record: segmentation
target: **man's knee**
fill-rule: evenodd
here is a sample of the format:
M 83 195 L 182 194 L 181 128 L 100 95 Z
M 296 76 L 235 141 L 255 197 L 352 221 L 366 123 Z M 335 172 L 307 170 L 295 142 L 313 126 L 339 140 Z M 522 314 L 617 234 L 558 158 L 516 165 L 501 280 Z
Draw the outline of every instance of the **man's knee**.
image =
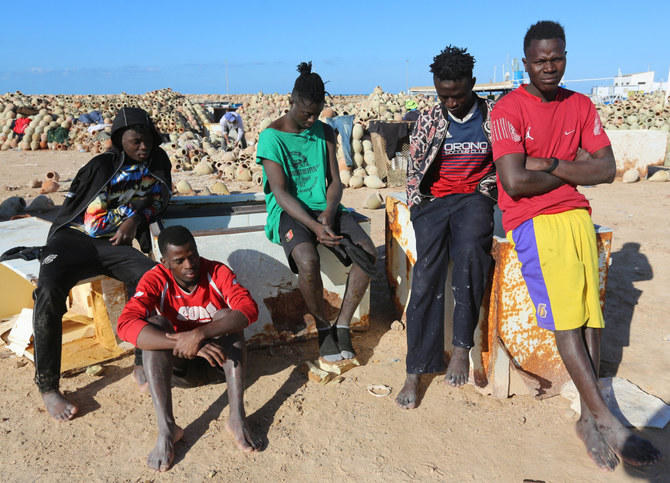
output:
M 244 357 L 244 353 L 246 349 L 245 341 L 243 331 L 240 332 L 228 334 L 217 339 L 216 340 L 218 344 L 222 347 L 226 359 L 231 361 L 236 365 L 243 362 Z
M 154 315 L 146 319 L 147 322 L 153 325 L 162 330 L 169 332 L 173 332 L 174 330 L 172 323 L 168 319 L 161 315 Z
M 315 247 L 310 246 L 308 247 L 297 247 L 293 250 L 292 255 L 294 261 L 300 275 L 314 276 L 320 274 L 320 261 L 317 253 Z

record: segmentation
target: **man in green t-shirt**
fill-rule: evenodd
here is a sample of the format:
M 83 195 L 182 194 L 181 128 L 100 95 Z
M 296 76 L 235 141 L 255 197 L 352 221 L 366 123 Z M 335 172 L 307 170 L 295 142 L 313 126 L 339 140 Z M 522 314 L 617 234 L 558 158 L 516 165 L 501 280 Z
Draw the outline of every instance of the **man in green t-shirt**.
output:
M 299 64 L 299 74 L 292 92 L 289 111 L 260 134 L 257 150 L 257 163 L 262 164 L 264 173 L 264 189 L 268 214 L 265 231 L 271 241 L 282 245 L 293 272 L 298 274 L 298 284 L 309 311 L 315 318 L 318 331 L 320 356 L 327 361 L 332 362 L 355 357 L 349 326 L 354 312 L 368 287 L 370 267 L 374 267 L 376 249 L 370 238 L 360 227 L 352 214 L 340 205 L 342 187 L 335 155 L 335 136 L 332 128 L 317 119 L 324 106 L 325 90 L 323 82 L 319 75 L 311 72 L 311 62 Z M 340 312 L 334 324 L 325 319 L 323 292 L 319 258 L 316 248 L 319 243 L 328 248 L 347 266 L 352 264 Z

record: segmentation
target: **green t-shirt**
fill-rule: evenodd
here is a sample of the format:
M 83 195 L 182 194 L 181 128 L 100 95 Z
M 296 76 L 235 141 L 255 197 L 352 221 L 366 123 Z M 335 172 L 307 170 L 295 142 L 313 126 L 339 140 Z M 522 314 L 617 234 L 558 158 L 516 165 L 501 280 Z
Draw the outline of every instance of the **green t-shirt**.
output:
M 262 164 L 264 159 L 276 162 L 281 165 L 286 178 L 286 190 L 299 201 L 305 208 L 322 212 L 327 206 L 326 192 L 327 188 L 327 148 L 323 123 L 317 120 L 310 128 L 298 133 L 289 133 L 270 128 L 266 129 L 260 133 L 257 149 L 256 164 Z M 280 237 L 278 231 L 280 217 L 282 210 L 270 188 L 264 168 L 264 190 L 268 215 L 265 227 L 266 235 L 270 241 L 280 244 Z

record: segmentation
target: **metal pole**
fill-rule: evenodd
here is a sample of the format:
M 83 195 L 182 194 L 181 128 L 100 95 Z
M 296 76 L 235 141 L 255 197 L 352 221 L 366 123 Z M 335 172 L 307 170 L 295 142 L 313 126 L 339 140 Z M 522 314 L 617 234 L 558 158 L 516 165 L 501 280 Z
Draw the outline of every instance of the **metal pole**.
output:
M 408 67 L 409 59 L 406 59 L 406 94 L 409 94 L 409 89 L 408 72 Z

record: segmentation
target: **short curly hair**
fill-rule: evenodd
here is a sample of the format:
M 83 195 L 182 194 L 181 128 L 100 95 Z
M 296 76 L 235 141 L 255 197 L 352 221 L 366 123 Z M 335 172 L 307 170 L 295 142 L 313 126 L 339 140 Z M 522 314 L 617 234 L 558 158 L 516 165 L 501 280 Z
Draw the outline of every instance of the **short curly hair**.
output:
M 562 25 L 553 21 L 544 20 L 536 23 L 529 28 L 524 38 L 523 48 L 525 54 L 532 40 L 561 39 L 565 44 L 565 33 Z
M 459 48 L 448 44 L 440 53 L 433 58 L 433 62 L 430 66 L 430 70 L 440 81 L 449 80 L 459 80 L 465 78 L 471 79 L 473 75 L 473 69 L 475 62 L 474 57 L 468 53 L 466 48 Z
M 191 232 L 186 227 L 179 225 L 174 225 L 165 228 L 159 233 L 158 240 L 159 249 L 164 258 L 167 254 L 167 245 L 179 246 L 183 246 L 190 243 L 196 249 L 196 242 Z

